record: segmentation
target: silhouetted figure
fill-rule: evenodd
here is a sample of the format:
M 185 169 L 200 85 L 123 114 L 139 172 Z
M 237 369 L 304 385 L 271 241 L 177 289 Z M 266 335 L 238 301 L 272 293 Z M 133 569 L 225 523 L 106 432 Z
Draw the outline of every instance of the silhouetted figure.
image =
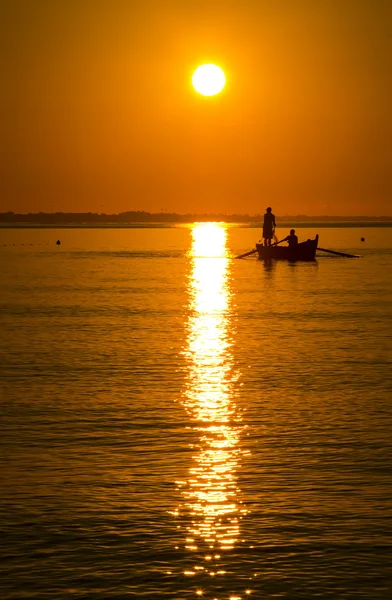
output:
M 60 245 L 61 244 L 60 240 L 57 240 L 56 245 Z
M 275 223 L 275 217 L 272 211 L 271 207 L 268 207 L 264 216 L 263 230 L 262 237 L 263 237 L 265 246 L 271 246 L 271 241 L 273 237 L 276 224 Z
M 295 234 L 295 230 L 293 229 L 290 230 L 290 235 L 285 238 L 281 241 L 287 241 L 289 246 L 289 247 L 293 247 L 297 245 L 298 243 L 298 238 Z
M 365 240 L 365 239 L 363 236 L 361 239 L 361 242 L 364 242 Z

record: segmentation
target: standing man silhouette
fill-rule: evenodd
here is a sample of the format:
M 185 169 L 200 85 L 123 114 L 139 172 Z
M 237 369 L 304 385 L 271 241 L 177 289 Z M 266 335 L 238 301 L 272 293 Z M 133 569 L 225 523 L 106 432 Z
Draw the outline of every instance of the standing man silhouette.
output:
M 271 207 L 268 207 L 264 216 L 263 231 L 262 236 L 264 240 L 264 246 L 271 246 L 271 241 L 274 235 L 275 225 L 276 227 L 275 221 L 275 217 L 272 211 Z

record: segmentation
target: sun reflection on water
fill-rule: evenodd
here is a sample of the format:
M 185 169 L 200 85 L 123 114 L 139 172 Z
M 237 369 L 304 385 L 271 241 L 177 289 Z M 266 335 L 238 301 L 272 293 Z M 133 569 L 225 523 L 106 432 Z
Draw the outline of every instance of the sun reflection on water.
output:
M 185 404 L 199 438 L 198 450 L 187 481 L 177 483 L 185 500 L 182 509 L 191 516 L 185 547 L 190 551 L 204 551 L 205 568 L 213 575 L 219 577 L 225 573 L 218 566 L 222 551 L 233 549 L 238 540 L 240 530 L 239 521 L 246 508 L 240 503 L 237 476 L 239 457 L 239 435 L 241 428 L 241 418 L 234 399 L 234 385 L 236 377 L 233 366 L 231 331 L 230 326 L 231 303 L 229 279 L 229 259 L 226 254 L 227 230 L 218 224 L 196 224 L 192 230 L 192 268 L 189 285 L 191 298 L 187 347 L 185 351 L 188 363 L 188 376 L 185 393 Z

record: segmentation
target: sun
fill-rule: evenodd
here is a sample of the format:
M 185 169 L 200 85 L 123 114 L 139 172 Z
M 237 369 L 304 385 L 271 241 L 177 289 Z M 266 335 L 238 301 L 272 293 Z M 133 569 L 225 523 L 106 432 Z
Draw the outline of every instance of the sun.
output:
M 212 64 L 203 64 L 197 68 L 192 77 L 192 84 L 197 92 L 205 96 L 212 96 L 221 92 L 225 85 L 226 81 L 225 75 L 222 69 L 216 65 Z

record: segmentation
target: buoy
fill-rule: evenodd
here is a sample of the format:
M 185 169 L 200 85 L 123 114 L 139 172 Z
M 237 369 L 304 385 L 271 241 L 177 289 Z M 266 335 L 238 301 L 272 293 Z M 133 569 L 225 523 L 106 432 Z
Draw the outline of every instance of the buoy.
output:
M 60 240 L 57 240 L 56 245 L 60 245 L 61 244 Z

